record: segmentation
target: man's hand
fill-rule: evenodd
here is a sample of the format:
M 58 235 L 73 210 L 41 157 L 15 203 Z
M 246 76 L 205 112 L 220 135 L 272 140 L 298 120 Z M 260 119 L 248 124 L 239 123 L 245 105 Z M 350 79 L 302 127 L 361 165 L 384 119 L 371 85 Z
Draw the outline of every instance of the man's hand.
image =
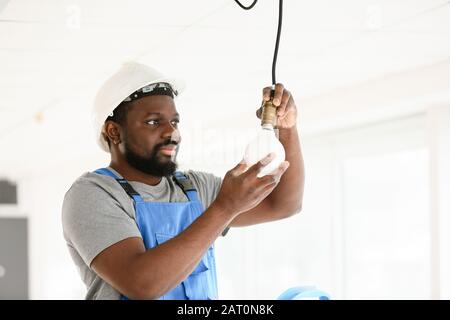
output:
M 257 177 L 258 173 L 273 159 L 273 155 L 271 154 L 249 168 L 246 163 L 242 162 L 238 164 L 235 168 L 227 172 L 223 180 L 221 189 L 214 203 L 214 205 L 219 207 L 230 214 L 236 216 L 243 212 L 251 210 L 255 207 L 269 195 L 278 184 L 282 176 L 289 166 L 289 162 L 284 161 L 274 173 L 260 178 Z
M 273 100 L 273 104 L 277 107 L 277 129 L 286 129 L 291 128 L 295 126 L 297 121 L 297 108 L 295 104 L 294 100 L 290 92 L 284 88 L 282 84 L 278 83 L 275 87 L 275 92 Z M 270 86 L 263 89 L 263 100 L 262 105 L 267 101 L 271 100 L 270 99 L 270 94 L 271 90 Z M 257 110 L 256 116 L 261 119 L 262 110 L 262 106 Z

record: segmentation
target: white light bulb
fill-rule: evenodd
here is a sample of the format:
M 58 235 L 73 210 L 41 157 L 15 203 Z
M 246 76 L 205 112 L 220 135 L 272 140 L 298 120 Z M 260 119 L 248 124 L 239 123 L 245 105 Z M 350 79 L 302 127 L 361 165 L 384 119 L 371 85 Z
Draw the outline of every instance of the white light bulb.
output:
M 285 160 L 285 151 L 283 146 L 277 138 L 273 129 L 272 125 L 263 125 L 262 128 L 258 134 L 247 146 L 245 151 L 244 160 L 249 166 L 253 165 L 264 158 L 270 153 L 274 153 L 275 157 L 270 163 L 263 168 L 257 176 L 261 177 L 271 173 L 279 167 L 281 163 Z

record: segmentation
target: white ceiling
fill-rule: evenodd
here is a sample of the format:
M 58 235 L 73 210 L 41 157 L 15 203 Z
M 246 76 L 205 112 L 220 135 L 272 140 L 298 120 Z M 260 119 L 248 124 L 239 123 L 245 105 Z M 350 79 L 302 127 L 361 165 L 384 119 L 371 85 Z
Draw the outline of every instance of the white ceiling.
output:
M 17 163 L 18 159 L 43 159 L 52 150 L 77 154 L 96 150 L 91 138 L 89 110 L 96 89 L 123 61 L 138 60 L 153 66 L 166 73 L 184 78 L 189 86 L 178 104 L 185 122 L 198 118 L 214 121 L 231 113 L 248 114 L 259 105 L 261 88 L 271 82 L 271 63 L 276 29 L 278 0 L 260 0 L 251 12 L 242 10 L 231 0 L 168 0 L 162 1 L 144 0 L 111 1 L 83 0 L 0 0 L 0 151 L 0 174 Z M 298 100 L 318 96 L 339 88 L 354 86 L 365 81 L 439 62 L 450 58 L 450 1 L 440 0 L 319 0 L 311 1 L 285 0 L 283 28 L 277 68 L 277 80 L 284 83 L 295 95 Z

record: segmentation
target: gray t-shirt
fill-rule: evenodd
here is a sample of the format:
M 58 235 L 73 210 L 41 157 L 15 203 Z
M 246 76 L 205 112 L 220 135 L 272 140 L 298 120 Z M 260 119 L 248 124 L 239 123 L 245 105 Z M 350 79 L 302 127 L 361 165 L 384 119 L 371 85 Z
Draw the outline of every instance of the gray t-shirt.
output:
M 63 202 L 62 215 L 63 233 L 72 258 L 87 289 L 86 299 L 112 299 L 116 300 L 120 298 L 120 293 L 96 274 L 90 267 L 93 260 L 97 255 L 110 246 L 127 238 L 134 237 L 141 237 L 135 218 L 135 213 L 133 201 L 116 180 L 111 177 L 89 172 L 84 174 L 76 180 L 66 194 Z M 158 185 L 153 186 L 134 181 L 129 181 L 130 185 L 141 195 L 144 201 L 165 202 L 185 202 L 189 200 L 182 190 L 172 179 L 163 178 Z M 216 198 L 221 186 L 222 179 L 208 173 L 193 171 L 185 172 L 197 189 L 199 198 L 206 210 Z M 113 172 L 121 178 L 120 174 L 113 169 L 108 167 Z

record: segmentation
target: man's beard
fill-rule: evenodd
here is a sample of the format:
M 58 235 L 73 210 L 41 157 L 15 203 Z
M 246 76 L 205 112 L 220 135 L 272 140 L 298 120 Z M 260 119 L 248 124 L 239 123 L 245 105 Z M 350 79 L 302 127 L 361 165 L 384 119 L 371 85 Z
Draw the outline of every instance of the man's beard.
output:
M 146 157 L 143 157 L 137 154 L 129 148 L 129 144 L 126 142 L 124 146 L 125 150 L 125 158 L 129 165 L 138 170 L 150 175 L 157 177 L 168 177 L 172 175 L 176 171 L 177 167 L 177 163 L 171 159 L 167 161 L 162 162 L 159 158 L 158 152 L 160 148 L 170 144 L 177 145 L 179 144 L 170 140 L 163 143 L 159 144 L 155 146 L 150 156 Z

